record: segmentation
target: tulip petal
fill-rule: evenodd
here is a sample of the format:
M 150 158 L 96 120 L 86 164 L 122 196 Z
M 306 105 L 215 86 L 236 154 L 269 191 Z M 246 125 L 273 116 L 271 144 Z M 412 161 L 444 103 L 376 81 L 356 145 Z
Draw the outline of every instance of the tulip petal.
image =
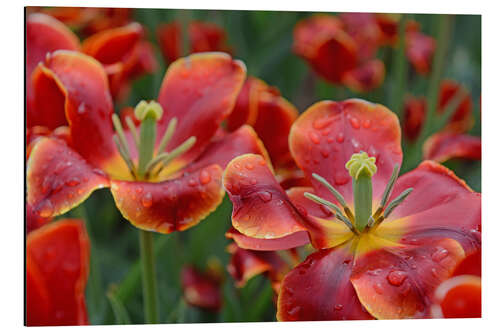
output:
M 289 199 L 285 192 L 279 185 L 264 158 L 259 155 L 247 154 L 233 159 L 228 165 L 223 176 L 223 184 L 233 204 L 232 223 L 237 230 L 247 236 L 256 238 L 271 239 L 280 238 L 304 230 L 301 216 Z
M 241 233 L 232 226 L 226 233 L 226 237 L 233 239 L 238 246 L 243 249 L 262 251 L 273 251 L 290 249 L 305 245 L 309 243 L 309 237 L 307 231 L 300 231 L 280 238 L 270 239 L 266 239 L 249 237 Z
M 27 203 L 32 205 L 35 213 L 40 216 L 46 218 L 63 214 L 84 201 L 94 190 L 109 186 L 109 181 L 102 171 L 91 166 L 79 155 L 60 140 L 48 138 L 42 138 L 36 144 L 27 163 Z
M 390 178 L 396 163 L 401 165 L 402 153 L 400 144 L 401 136 L 398 119 L 396 115 L 383 106 L 356 99 L 350 99 L 342 102 L 324 101 L 315 104 L 299 117 L 292 127 L 289 140 L 290 144 L 290 150 L 297 164 L 311 181 L 317 195 L 334 202 L 336 198 L 320 183 L 311 177 L 313 172 L 324 178 L 342 194 L 348 204 L 352 202 L 352 182 L 345 165 L 354 153 L 365 151 L 370 156 L 376 157 L 377 173 L 372 177 L 374 199 L 380 198 Z
M 437 240 L 431 240 L 420 246 L 399 245 L 392 247 L 386 247 L 356 256 L 351 281 L 362 304 L 377 319 L 395 319 L 428 317 L 432 301 L 431 297 L 434 290 L 440 283 L 448 278 L 456 265 L 464 256 L 464 251 L 458 242 L 450 239 L 441 239 Z
M 242 126 L 236 131 L 232 133 L 225 133 L 218 139 L 213 141 L 195 161 L 186 166 L 182 171 L 187 171 L 196 170 L 211 164 L 217 164 L 223 169 L 225 169 L 228 163 L 233 159 L 241 155 L 249 153 L 254 154 L 258 154 L 264 157 L 269 162 L 269 158 L 267 152 L 259 138 L 253 129 L 247 125 Z
M 473 102 L 470 93 L 466 90 L 465 96 L 453 113 L 446 128 L 448 130 L 460 133 L 469 131 L 473 124 Z M 445 112 L 447 105 L 461 89 L 465 89 L 457 82 L 449 79 L 441 81 L 440 87 L 437 113 L 441 113 Z
M 222 53 L 199 53 L 177 60 L 169 66 L 161 87 L 158 99 L 163 108 L 164 112 L 162 119 L 158 123 L 158 133 L 157 137 L 159 142 L 170 120 L 175 116 L 178 121 L 175 134 L 165 150 L 169 151 L 179 145 L 191 136 L 195 136 L 197 140 L 194 146 L 187 152 L 180 157 L 182 164 L 190 162 L 197 158 L 209 144 L 211 139 L 215 134 L 224 118 L 228 116 L 233 108 L 239 91 L 244 81 L 246 70 L 242 62 L 233 60 L 229 55 Z
M 51 129 L 67 124 L 64 111 L 58 108 L 38 108 L 34 103 L 33 87 L 31 79 L 31 75 L 39 62 L 44 60 L 47 53 L 62 49 L 71 50 L 79 50 L 79 42 L 78 37 L 59 21 L 49 16 L 38 13 L 28 15 L 26 22 L 26 75 L 25 79 L 26 85 L 27 111 L 27 126 L 30 127 L 37 125 L 45 126 Z
M 289 273 L 285 277 L 281 284 L 277 307 L 277 320 L 282 321 L 299 321 L 357 319 L 371 319 L 370 315 L 364 310 L 349 279 L 353 264 L 353 253 L 351 249 L 352 241 L 336 248 L 318 251 L 312 254 L 302 263 L 297 266 Z
M 404 107 L 404 117 L 403 130 L 405 137 L 412 141 L 416 140 L 420 134 L 427 110 L 427 100 L 423 97 L 417 97 L 409 96 L 405 98 Z
M 186 173 L 177 178 L 155 183 L 111 180 L 111 191 L 117 207 L 125 218 L 138 228 L 145 230 L 168 234 L 174 231 L 181 231 L 189 228 L 197 224 L 210 213 L 215 210 L 222 201 L 224 192 L 220 184 L 222 169 L 217 165 L 211 165 L 190 173 Z
M 406 200 L 397 207 L 391 215 L 392 219 L 412 215 L 440 205 L 465 194 L 471 193 L 472 191 L 463 180 L 459 179 L 452 171 L 441 165 L 432 161 L 424 161 L 415 169 L 399 177 L 395 184 L 393 192 L 388 201 L 389 202 L 395 198 L 405 190 L 409 188 L 413 188 L 413 190 Z
M 423 151 L 424 159 L 434 160 L 441 163 L 453 158 L 457 158 L 475 160 L 481 160 L 481 138 L 465 134 L 456 134 L 444 132 L 440 132 L 435 134 L 428 138 L 423 147 Z
M 329 15 L 317 15 L 303 20 L 297 24 L 294 30 L 294 43 L 293 48 L 294 52 L 308 61 L 318 75 L 331 82 L 336 83 L 340 83 L 344 74 L 348 71 L 354 69 L 357 63 L 357 46 L 354 40 L 344 31 L 340 28 L 342 24 L 337 18 Z
M 425 74 L 429 73 L 432 65 L 433 58 L 434 52 L 436 48 L 436 44 L 435 39 L 431 37 L 424 34 L 418 31 L 406 31 L 406 54 L 410 62 L 419 74 Z
M 462 276 L 457 276 L 443 282 L 436 290 L 435 297 L 438 304 L 433 306 L 433 310 L 434 317 L 441 318 L 481 318 L 481 278 L 473 275 L 460 275 Z
M 27 234 L 34 230 L 39 228 L 44 225 L 51 220 L 49 219 L 51 218 L 46 218 L 42 217 L 35 213 L 31 205 L 30 204 L 26 204 L 26 232 Z
M 475 275 L 480 277 L 482 275 L 481 266 L 481 249 L 477 250 L 479 251 L 475 251 L 465 257 L 459 264 L 455 269 L 452 276 L 467 275 Z
M 84 325 L 88 323 L 85 302 L 85 285 L 88 277 L 89 253 L 89 241 L 82 221 L 78 220 L 65 219 L 47 225 L 29 234 L 26 241 L 26 272 L 27 276 L 26 287 L 26 320 L 28 326 Z
M 69 51 L 55 51 L 42 63 L 37 68 L 33 74 L 33 81 L 35 92 L 35 101 L 43 101 L 48 108 L 57 108 L 64 111 L 70 127 L 73 148 L 90 163 L 114 175 L 127 177 L 129 173 L 126 165 L 120 157 L 112 139 L 114 132 L 111 120 L 113 112 L 113 105 L 108 86 L 108 81 L 103 68 L 95 59 L 80 53 Z M 47 100 L 47 96 L 51 96 L 51 100 Z
M 379 87 L 382 83 L 385 77 L 385 66 L 383 62 L 377 59 L 375 59 L 366 62 L 350 71 L 346 72 L 342 79 L 343 84 L 347 86 L 350 89 L 356 92 L 367 92 L 374 89 Z
M 218 311 L 222 306 L 221 285 L 211 277 L 200 272 L 192 266 L 187 266 L 182 269 L 181 276 L 181 280 L 184 297 L 187 303 L 193 306 L 212 311 Z

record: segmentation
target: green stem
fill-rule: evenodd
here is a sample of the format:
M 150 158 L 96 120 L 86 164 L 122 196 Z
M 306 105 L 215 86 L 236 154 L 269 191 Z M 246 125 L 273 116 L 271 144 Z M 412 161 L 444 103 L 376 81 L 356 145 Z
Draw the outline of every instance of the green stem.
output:
M 156 119 L 151 115 L 147 115 L 142 121 L 141 125 L 140 138 L 139 154 L 138 173 L 139 177 L 143 178 L 146 172 L 147 165 L 153 157 L 154 151 L 154 145 L 156 138 Z
M 153 234 L 148 231 L 140 230 L 140 251 L 142 267 L 142 278 L 143 292 L 144 308 L 145 322 L 149 324 L 158 323 L 158 297 L 154 257 L 153 244 Z
M 361 232 L 365 228 L 372 213 L 372 185 L 371 176 L 365 173 L 361 173 L 357 178 L 358 179 L 353 179 L 353 186 L 355 217 L 356 228 Z
M 401 119 L 403 101 L 403 97 L 406 87 L 407 68 L 407 64 L 405 50 L 405 39 L 406 21 L 407 23 L 406 15 L 403 14 L 398 26 L 398 34 L 399 38 L 398 45 L 394 62 L 395 72 L 395 86 L 392 105 L 392 109 Z

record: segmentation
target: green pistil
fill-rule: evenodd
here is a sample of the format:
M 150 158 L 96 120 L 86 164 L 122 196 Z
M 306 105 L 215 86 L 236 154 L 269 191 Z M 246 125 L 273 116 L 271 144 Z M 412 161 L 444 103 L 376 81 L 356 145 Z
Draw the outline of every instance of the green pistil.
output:
M 311 193 L 304 193 L 305 197 L 313 201 L 326 207 L 334 213 L 336 218 L 344 223 L 355 234 L 377 227 L 381 223 L 388 218 L 392 211 L 406 199 L 413 189 L 409 188 L 404 191 L 388 204 L 387 203 L 392 191 L 399 172 L 399 165 L 395 165 L 393 172 L 384 192 L 379 206 L 376 211 L 372 214 L 372 183 L 371 178 L 377 172 L 376 161 L 375 157 L 370 157 L 364 152 L 353 154 L 350 160 L 346 163 L 346 167 L 353 180 L 354 215 L 347 205 L 342 195 L 324 178 L 316 174 L 311 176 L 327 188 L 335 197 L 342 208 L 335 204 L 317 196 Z
M 350 160 L 346 164 L 346 168 L 353 179 L 354 211 L 355 209 L 355 223 L 356 227 L 359 231 L 363 231 L 367 224 L 372 214 L 372 183 L 371 179 L 377 170 L 374 157 L 370 157 L 364 152 L 357 154 L 353 154 Z
M 163 152 L 174 134 L 177 123 L 176 117 L 171 119 L 163 136 L 158 147 L 157 155 L 155 157 L 155 148 L 157 127 L 157 123 L 161 118 L 163 114 L 163 110 L 160 104 L 154 101 L 149 102 L 141 101 L 136 107 L 134 112 L 137 119 L 141 120 L 140 130 L 140 134 L 137 133 L 135 125 L 129 116 L 125 119 L 134 140 L 139 155 L 137 165 L 135 165 L 131 158 L 129 146 L 119 118 L 116 114 L 112 116 L 113 124 L 116 130 L 116 134 L 113 139 L 123 159 L 126 163 L 134 179 L 141 180 L 147 180 L 153 176 L 158 175 L 171 161 L 192 148 L 196 141 L 196 137 L 190 137 L 177 147 L 169 152 Z M 155 167 L 158 170 L 153 174 Z

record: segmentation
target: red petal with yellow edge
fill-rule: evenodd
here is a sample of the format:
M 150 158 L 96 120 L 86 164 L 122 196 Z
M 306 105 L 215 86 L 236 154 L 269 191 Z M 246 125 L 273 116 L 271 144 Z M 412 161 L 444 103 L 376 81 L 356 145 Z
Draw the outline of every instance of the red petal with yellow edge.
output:
M 453 113 L 446 128 L 458 132 L 466 132 L 472 127 L 473 123 L 472 113 L 473 111 L 473 105 L 472 98 L 469 92 L 467 91 L 464 98 Z M 464 89 L 458 82 L 451 80 L 443 80 L 440 85 L 440 88 L 437 113 L 441 113 L 445 112 L 447 104 L 453 99 L 460 89 Z
M 309 243 L 309 237 L 307 231 L 300 231 L 280 238 L 270 239 L 255 238 L 246 236 L 234 228 L 232 226 L 225 234 L 227 238 L 233 239 L 239 248 L 260 251 L 273 251 L 290 249 L 305 245 Z
M 109 186 L 109 181 L 102 171 L 91 166 L 79 155 L 60 140 L 48 138 L 42 138 L 33 148 L 27 164 L 27 203 L 32 205 L 35 213 L 44 218 L 60 215 L 83 202 L 94 190 Z
M 437 318 L 481 318 L 481 278 L 473 275 L 460 275 L 462 276 L 457 276 L 443 282 L 437 289 L 435 295 L 437 304 L 433 306 L 433 316 Z
M 304 217 L 303 225 L 307 228 L 313 246 L 317 249 L 331 248 L 343 243 L 353 237 L 352 233 L 343 222 L 336 220 L 332 213 L 322 205 L 320 205 L 308 199 L 304 195 L 305 192 L 314 193 L 313 187 L 294 187 L 286 191 L 290 199 Z
M 88 325 L 85 301 L 85 289 L 89 268 L 89 242 L 82 220 L 64 219 L 47 225 L 29 234 L 26 241 L 26 272 L 27 276 L 26 285 L 26 322 L 28 326 Z
M 189 164 L 183 171 L 187 171 L 196 170 L 202 167 L 212 164 L 217 164 L 224 169 L 230 161 L 234 158 L 247 153 L 258 154 L 265 157 L 268 162 L 269 158 L 263 145 L 256 133 L 250 126 L 245 125 L 240 127 L 237 131 L 227 134 L 225 133 L 219 140 L 214 140 L 194 162 Z
M 391 215 L 392 219 L 409 216 L 438 206 L 458 197 L 472 192 L 465 182 L 457 177 L 453 172 L 440 164 L 432 161 L 424 161 L 415 169 L 399 177 L 395 184 L 393 192 L 388 201 L 389 202 L 395 198 L 405 190 L 409 188 L 413 188 L 413 190 L 406 200 L 397 207 Z
M 33 74 L 33 80 L 35 92 L 35 101 L 40 101 L 45 107 L 58 109 L 65 113 L 70 127 L 72 144 L 76 151 L 92 164 L 109 172 L 111 162 L 117 161 L 116 172 L 126 172 L 127 168 L 124 162 L 120 159 L 112 138 L 114 131 L 112 126 L 111 117 L 113 113 L 113 106 L 106 75 L 103 68 L 95 59 L 80 53 L 68 51 L 55 51 L 44 62 L 39 65 Z M 51 96 L 51 100 L 47 100 L 47 96 Z
M 265 91 L 268 89 L 272 92 L 276 92 L 276 90 L 271 88 L 263 81 L 254 77 L 248 76 L 238 95 L 234 108 L 226 120 L 227 124 L 227 128 L 229 131 L 233 131 L 245 124 L 253 125 L 257 117 L 259 96 L 261 92 Z
M 185 300 L 189 305 L 212 311 L 216 311 L 220 309 L 222 305 L 221 287 L 218 281 L 216 281 L 211 277 L 200 272 L 192 266 L 187 266 L 182 269 L 181 276 L 181 281 Z
M 444 162 L 450 159 L 455 158 L 474 160 L 481 160 L 481 138 L 465 134 L 457 134 L 445 132 L 441 132 L 435 134 L 428 138 L 423 147 L 423 153 L 424 159 L 433 160 L 439 162 Z
M 222 53 L 199 53 L 178 60 L 169 66 L 163 81 L 157 101 L 162 105 L 164 112 L 162 119 L 158 123 L 158 133 L 157 138 L 159 143 L 169 122 L 173 117 L 177 117 L 177 126 L 173 137 L 166 148 L 168 152 L 179 145 L 191 136 L 196 136 L 196 142 L 192 148 L 179 158 L 185 164 L 197 158 L 210 143 L 211 138 L 215 135 L 221 123 L 229 114 L 233 108 L 239 91 L 245 79 L 246 69 L 242 62 L 233 60 L 229 55 Z
M 419 135 L 425 118 L 427 107 L 426 98 L 422 97 L 417 97 L 409 96 L 405 98 L 404 107 L 404 115 L 403 130 L 405 137 L 412 141 L 417 139 Z
M 59 139 L 65 142 L 70 148 L 72 144 L 71 141 L 71 137 L 70 130 L 68 126 L 62 126 L 58 127 L 52 131 L 46 127 L 40 126 L 35 126 L 26 129 L 26 145 L 27 145 L 26 149 L 27 159 L 29 158 L 32 149 L 35 145 L 38 140 L 45 137 L 49 137 Z
M 31 76 L 35 68 L 39 62 L 44 60 L 47 53 L 60 49 L 75 50 L 79 50 L 79 42 L 78 37 L 59 21 L 47 15 L 35 13 L 28 16 L 26 23 L 26 75 L 25 80 L 26 84 L 27 112 L 27 127 L 31 127 L 37 125 L 45 126 L 51 129 L 67 124 L 66 118 L 63 110 L 56 108 L 43 108 L 39 109 L 34 103 L 34 94 Z M 50 99 L 49 95 L 46 99 Z
M 293 34 L 294 41 L 293 48 L 294 52 L 307 59 L 314 57 L 317 47 L 317 43 L 321 40 L 327 38 L 342 28 L 343 24 L 338 18 L 332 15 L 315 15 L 301 21 L 295 26 Z
M 454 198 L 448 198 L 443 202 L 436 206 L 411 216 L 384 222 L 377 228 L 377 233 L 386 237 L 401 237 L 400 242 L 415 245 L 421 244 L 430 238 L 451 238 L 459 242 L 468 256 L 481 248 L 481 196 L 477 193 L 470 193 Z M 410 195 L 406 200 L 413 200 Z M 389 219 L 393 219 L 392 214 Z
M 232 223 L 235 228 L 246 236 L 265 239 L 274 239 L 284 237 L 305 229 L 302 224 L 302 219 L 299 213 L 293 205 L 285 192 L 279 185 L 264 158 L 260 155 L 246 154 L 233 159 L 228 165 L 223 176 L 223 184 L 233 204 Z
M 384 80 L 385 76 L 385 66 L 383 62 L 377 59 L 371 60 L 357 67 L 350 71 L 346 72 L 342 79 L 343 84 L 347 86 L 350 89 L 356 92 L 367 92 L 374 89 L 379 87 Z
M 293 162 L 288 146 L 288 138 L 292 124 L 298 118 L 298 111 L 293 105 L 274 91 L 267 90 L 259 92 L 258 99 L 258 107 L 257 116 L 253 127 L 269 153 L 274 166 L 278 167 L 283 166 L 287 166 Z
M 333 202 L 337 201 L 327 188 L 311 177 L 313 172 L 323 177 L 339 191 L 343 194 L 348 204 L 352 201 L 352 188 L 351 179 L 345 167 L 346 162 L 351 158 L 352 154 L 364 151 L 370 156 L 376 157 L 377 172 L 373 177 L 373 197 L 376 199 L 381 196 L 391 176 L 395 163 L 401 165 L 402 158 L 401 141 L 401 135 L 397 116 L 384 106 L 357 99 L 351 99 L 340 102 L 322 101 L 313 105 L 299 117 L 292 127 L 289 139 L 291 153 L 297 164 L 311 181 L 316 193 L 320 196 Z
M 224 194 L 220 181 L 223 172 L 218 165 L 212 165 L 191 173 L 185 173 L 181 177 L 156 183 L 111 180 L 111 191 L 117 207 L 125 218 L 135 226 L 140 229 L 168 234 L 172 232 L 185 230 L 197 224 L 210 213 L 215 210 L 222 201 Z
M 93 35 L 84 41 L 82 45 L 82 51 L 87 54 L 95 58 L 105 66 L 114 64 L 120 62 L 127 66 L 131 65 L 130 61 L 134 61 L 137 54 L 136 46 L 137 46 L 143 34 L 143 29 L 141 25 L 134 22 L 122 27 L 112 29 L 108 29 Z
M 351 249 L 352 241 L 342 246 L 332 249 L 318 251 L 312 254 L 302 263 L 297 266 L 289 273 L 285 277 L 281 284 L 277 307 L 277 320 L 282 321 L 342 320 L 369 319 L 373 318 L 363 308 L 350 281 L 350 277 L 353 264 L 353 255 Z
M 265 272 L 268 272 L 273 269 L 272 265 L 267 259 L 271 256 L 278 256 L 275 252 L 259 251 L 253 251 L 240 248 L 234 244 L 230 244 L 227 249 L 231 256 L 230 262 L 227 267 L 228 271 L 236 282 L 237 287 L 242 287 L 252 278 Z
M 376 13 L 375 18 L 381 32 L 380 38 L 379 42 L 383 45 L 396 45 L 398 38 L 398 22 L 401 16 L 397 14 L 388 14 Z
M 450 239 L 441 239 L 439 240 L 430 240 L 420 246 L 401 246 L 387 247 L 357 255 L 355 259 L 351 281 L 362 304 L 376 319 L 396 319 L 429 317 L 433 294 L 436 287 L 450 276 L 455 266 L 464 256 L 464 251 L 458 242 Z
M 339 15 L 344 25 L 345 31 L 355 40 L 359 50 L 358 49 L 359 59 L 364 60 L 369 59 L 374 57 L 379 46 L 379 42 L 382 33 L 376 21 L 374 13 L 356 13 L 353 12 L 349 13 L 343 13 Z
M 406 54 L 410 62 L 419 74 L 426 74 L 430 71 L 432 64 L 434 53 L 436 46 L 436 42 L 433 38 L 422 33 L 418 31 L 406 31 Z

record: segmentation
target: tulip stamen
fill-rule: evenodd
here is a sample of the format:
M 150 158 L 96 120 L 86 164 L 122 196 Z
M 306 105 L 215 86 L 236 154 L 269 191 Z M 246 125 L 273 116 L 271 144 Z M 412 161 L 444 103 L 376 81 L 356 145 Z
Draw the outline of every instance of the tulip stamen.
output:
M 335 204 L 331 202 L 313 194 L 305 191 L 304 196 L 307 198 L 313 201 L 326 207 L 335 214 L 336 218 L 343 222 L 353 233 L 358 234 L 357 230 L 354 227 L 351 221 L 345 216 L 340 208 Z
M 187 139 L 174 149 L 169 152 L 163 152 L 174 134 L 177 124 L 177 120 L 175 117 L 171 119 L 155 153 L 157 122 L 161 119 L 163 112 L 161 105 L 154 101 L 148 102 L 140 101 L 134 111 L 136 118 L 141 121 L 140 129 L 140 133 L 137 132 L 136 127 L 133 121 L 130 117 L 126 117 L 125 120 L 129 128 L 138 152 L 138 160 L 136 165 L 131 157 L 130 150 L 122 125 L 119 118 L 115 113 L 112 117 L 112 120 L 116 133 L 113 137 L 114 142 L 122 158 L 127 165 L 134 179 L 139 180 L 149 180 L 153 174 L 154 169 L 158 169 L 154 174 L 155 178 L 173 160 L 193 147 L 196 141 L 196 137 L 192 136 Z

